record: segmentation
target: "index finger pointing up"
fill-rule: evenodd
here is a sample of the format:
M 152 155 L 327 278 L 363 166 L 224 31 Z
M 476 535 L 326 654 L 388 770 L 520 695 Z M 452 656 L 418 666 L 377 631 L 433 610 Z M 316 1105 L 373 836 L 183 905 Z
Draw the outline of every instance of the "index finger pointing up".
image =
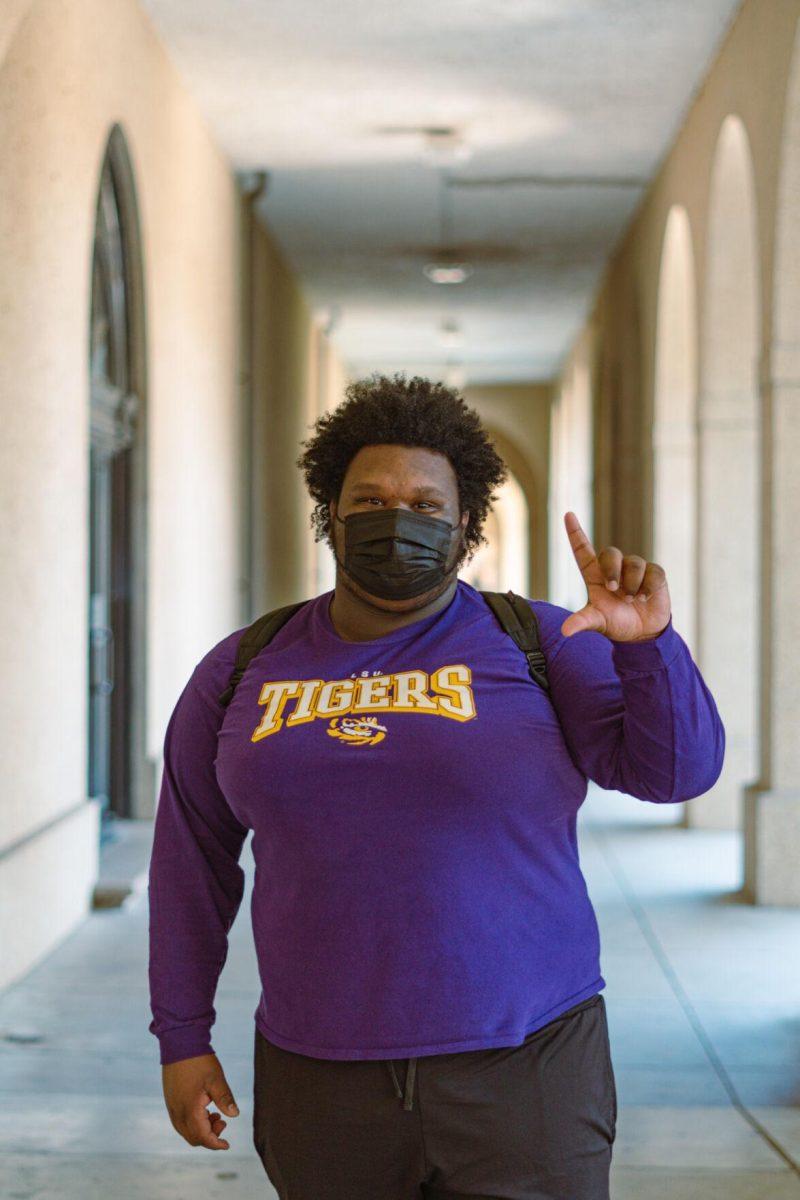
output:
M 588 537 L 582 528 L 575 513 L 569 510 L 564 517 L 565 526 L 567 531 L 574 556 L 583 577 L 587 584 L 603 584 L 604 580 L 597 558 L 596 553 Z

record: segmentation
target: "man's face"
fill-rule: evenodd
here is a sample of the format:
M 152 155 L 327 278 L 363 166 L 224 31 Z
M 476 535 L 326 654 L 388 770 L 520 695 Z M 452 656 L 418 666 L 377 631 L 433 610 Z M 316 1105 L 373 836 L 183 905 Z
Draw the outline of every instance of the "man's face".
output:
M 420 595 L 402 600 L 388 600 L 369 593 L 338 567 L 336 580 L 356 596 L 385 611 L 407 612 L 430 604 L 450 586 L 463 556 L 463 538 L 470 512 L 460 513 L 457 480 L 450 460 L 439 452 L 425 448 L 388 444 L 361 447 L 350 462 L 338 500 L 329 502 L 336 555 L 343 561 L 345 552 L 345 529 L 342 523 L 350 513 L 398 507 L 434 517 L 460 527 L 453 534 L 447 573 L 441 583 Z

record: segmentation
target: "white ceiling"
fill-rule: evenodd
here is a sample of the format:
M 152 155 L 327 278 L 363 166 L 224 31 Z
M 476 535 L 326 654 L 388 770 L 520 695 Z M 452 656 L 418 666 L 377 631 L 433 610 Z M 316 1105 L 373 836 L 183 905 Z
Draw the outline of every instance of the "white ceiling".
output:
M 332 336 L 353 373 L 378 369 L 443 374 L 447 364 L 462 364 L 469 383 L 550 379 L 583 321 L 602 270 L 677 130 L 741 0 L 731 0 L 337 0 L 142 0 L 235 169 L 268 171 L 269 185 L 260 209 L 314 307 L 332 315 Z M 421 136 L 383 130 L 433 125 L 456 126 L 474 151 L 471 160 L 444 168 L 421 160 Z M 449 240 L 466 249 L 475 273 L 459 286 L 434 286 L 421 271 L 442 236 L 442 205 Z M 438 327 L 443 318 L 456 318 L 464 334 L 463 347 L 446 349 L 439 341 Z

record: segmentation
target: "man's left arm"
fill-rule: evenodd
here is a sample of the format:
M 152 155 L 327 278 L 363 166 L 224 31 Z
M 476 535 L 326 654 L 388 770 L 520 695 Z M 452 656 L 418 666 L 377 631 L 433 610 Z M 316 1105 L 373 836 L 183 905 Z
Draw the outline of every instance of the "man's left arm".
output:
M 658 803 L 682 802 L 709 791 L 720 775 L 724 757 L 725 732 L 715 704 L 686 645 L 672 625 L 671 602 L 664 567 L 637 554 L 625 554 L 617 546 L 606 546 L 598 555 L 574 512 L 564 513 L 565 527 L 577 565 L 588 590 L 585 606 L 562 621 L 559 642 L 553 649 L 553 701 L 577 764 L 598 784 Z
M 547 666 L 552 698 L 571 756 L 583 773 L 604 788 L 618 790 L 644 800 L 659 803 L 678 803 L 706 793 L 719 777 L 725 756 L 725 731 L 714 700 L 683 639 L 674 628 L 671 616 L 667 625 L 655 638 L 621 643 L 589 629 L 562 639 Z

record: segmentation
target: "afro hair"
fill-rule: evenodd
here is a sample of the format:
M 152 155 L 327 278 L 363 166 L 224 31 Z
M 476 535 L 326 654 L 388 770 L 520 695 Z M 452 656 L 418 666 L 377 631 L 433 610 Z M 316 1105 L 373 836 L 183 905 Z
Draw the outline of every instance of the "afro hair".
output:
M 507 478 L 508 470 L 477 415 L 458 393 L 443 384 L 415 376 L 408 380 L 403 372 L 389 376 L 377 373 L 348 385 L 343 401 L 332 411 L 319 416 L 313 426 L 313 435 L 301 443 L 305 450 L 295 463 L 302 471 L 314 506 L 311 517 L 316 542 L 324 538 L 332 545 L 329 501 L 338 499 L 349 464 L 362 447 L 385 443 L 422 447 L 442 453 L 449 459 L 457 480 L 461 512 L 470 511 L 464 537 L 462 558 L 473 553 L 484 539 L 481 528 L 496 496 L 492 490 Z

